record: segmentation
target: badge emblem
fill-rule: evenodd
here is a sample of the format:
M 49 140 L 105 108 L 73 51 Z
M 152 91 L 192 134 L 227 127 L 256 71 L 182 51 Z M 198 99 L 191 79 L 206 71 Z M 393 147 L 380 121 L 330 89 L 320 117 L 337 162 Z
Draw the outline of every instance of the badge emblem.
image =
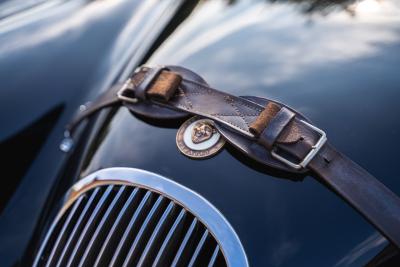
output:
M 195 158 L 199 159 L 203 158 L 207 158 L 217 153 L 222 148 L 225 143 L 224 139 L 214 126 L 214 122 L 212 120 L 200 118 L 196 116 L 191 118 L 182 124 L 177 133 L 176 139 L 177 145 L 180 151 L 185 155 L 191 158 Z

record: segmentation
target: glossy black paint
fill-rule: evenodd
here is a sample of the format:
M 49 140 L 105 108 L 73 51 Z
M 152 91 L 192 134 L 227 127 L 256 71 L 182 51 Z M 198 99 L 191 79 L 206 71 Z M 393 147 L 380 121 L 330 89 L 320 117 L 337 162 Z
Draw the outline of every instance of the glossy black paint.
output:
M 117 51 L 129 58 L 118 47 L 93 49 L 99 53 L 107 51 L 103 64 L 96 62 L 82 69 L 76 68 L 76 64 L 86 61 L 81 56 L 88 56 L 86 48 L 97 48 L 96 44 L 105 39 L 121 38 L 120 43 L 128 46 L 127 41 L 117 34 L 112 37 L 109 32 L 74 40 L 74 48 L 69 57 L 56 46 L 50 51 L 47 45 L 22 49 L 17 53 L 1 53 L 0 67 L 1 73 L 2 88 L 15 88 L 6 98 L 15 103 L 25 90 L 37 98 L 30 110 L 15 117 L 7 116 L 7 105 L 1 107 L 2 129 L 10 129 L 0 140 L 16 134 L 25 125 L 57 103 L 56 96 L 44 101 L 44 96 L 34 94 L 26 87 L 43 88 L 43 94 L 54 91 L 54 83 L 61 85 L 60 94 L 73 94 L 74 104 L 68 104 L 69 111 L 64 111 L 51 135 L 3 211 L 0 219 L 1 259 L 8 266 L 20 259 L 40 214 L 42 218 L 39 229 L 46 227 L 62 201 L 62 194 L 71 183 L 75 175 L 82 177 L 96 170 L 107 167 L 136 167 L 164 175 L 200 193 L 218 208 L 232 224 L 242 241 L 252 266 L 359 266 L 366 263 L 386 245 L 387 241 L 346 204 L 321 184 L 308 177 L 300 182 L 265 168 L 246 158 L 229 146 L 215 157 L 199 161 L 189 159 L 180 154 L 175 145 L 175 133 L 181 122 L 161 122 L 134 116 L 125 108 L 106 110 L 83 131 L 77 147 L 70 155 L 65 165 L 53 163 L 64 157 L 56 150 L 62 135 L 62 126 L 68 121 L 77 105 L 92 97 L 97 89 L 102 90 L 132 70 L 141 60 L 128 64 L 119 64 L 119 57 L 110 56 Z M 399 115 L 400 7 L 395 0 L 378 1 L 366 0 L 357 2 L 337 1 L 338 5 L 318 5 L 313 1 L 220 1 L 201 1 L 193 11 L 152 55 L 147 63 L 182 65 L 199 73 L 212 86 L 237 95 L 251 95 L 264 96 L 283 102 L 300 111 L 328 133 L 328 138 L 335 146 L 368 170 L 400 196 L 400 184 L 397 173 L 399 145 L 396 141 L 400 134 Z M 25 79 L 18 79 L 21 65 L 42 75 L 30 75 Z M 54 37 L 54 42 L 60 42 L 67 52 L 71 46 L 67 37 L 74 34 Z M 93 29 L 104 30 L 103 17 L 93 24 Z M 63 85 L 59 80 L 80 80 L 80 85 Z M 51 188 L 54 194 L 44 209 L 44 201 Z M 49 61 L 39 68 L 36 63 L 41 56 Z M 39 239 L 34 238 L 27 254 L 31 253 Z M 65 69 L 57 71 L 54 55 Z M 116 14 L 107 12 L 103 16 L 117 20 Z M 19 110 L 13 105 L 9 104 L 9 110 Z M 83 23 L 75 31 L 85 30 Z M 62 79 L 61 73 L 68 75 L 69 79 Z M 37 237 L 43 235 L 42 231 L 36 230 Z M 2 91 L 1 99 L 5 99 L 6 93 Z M 114 78 L 103 78 L 108 73 Z
M 93 98 L 112 84 L 125 79 L 135 66 L 141 63 L 175 15 L 182 2 L 121 0 L 97 1 L 78 0 L 60 1 L 38 1 L 30 7 L 27 2 L 10 0 L 0 4 L 0 102 L 0 143 L 1 165 L 3 172 L 3 184 L 1 192 L 0 237 L 0 266 L 30 265 L 23 261 L 23 255 L 30 259 L 35 251 L 33 246 L 42 233 L 42 228 L 47 226 L 46 215 L 49 208 L 52 215 L 55 214 L 51 207 L 58 204 L 65 191 L 71 184 L 71 179 L 67 180 L 60 179 L 60 173 L 68 173 L 72 167 L 63 165 L 67 156 L 58 149 L 63 136 L 64 128 L 80 105 Z M 79 160 L 69 162 L 79 167 Z M 52 203 L 53 196 L 57 201 Z
M 286 103 L 308 116 L 319 126 L 326 130 L 332 143 L 379 178 L 399 195 L 400 189 L 396 173 L 396 152 L 399 148 L 393 141 L 399 133 L 398 115 L 398 67 L 400 62 L 399 49 L 399 24 L 396 18 L 400 11 L 393 2 L 377 4 L 381 10 L 373 11 L 374 3 L 367 3 L 352 15 L 340 9 L 326 15 L 303 13 L 296 5 L 260 2 L 227 4 L 222 1 L 211 1 L 200 4 L 191 15 L 152 56 L 149 63 L 178 64 L 194 70 L 203 76 L 211 86 L 239 95 L 252 95 L 266 96 Z M 258 266 L 358 266 L 365 263 L 388 242 L 340 199 L 313 179 L 307 177 L 302 183 L 276 178 L 275 174 L 266 170 L 257 172 L 237 160 L 246 161 L 242 156 L 229 148 L 210 160 L 195 161 L 182 156 L 175 147 L 176 129 L 163 128 L 142 120 L 136 120 L 123 107 L 106 128 L 102 142 L 91 148 L 94 152 L 82 174 L 83 176 L 97 169 L 114 166 L 130 166 L 150 170 L 171 178 L 199 192 L 216 205 L 234 226 L 242 240 L 252 265 Z

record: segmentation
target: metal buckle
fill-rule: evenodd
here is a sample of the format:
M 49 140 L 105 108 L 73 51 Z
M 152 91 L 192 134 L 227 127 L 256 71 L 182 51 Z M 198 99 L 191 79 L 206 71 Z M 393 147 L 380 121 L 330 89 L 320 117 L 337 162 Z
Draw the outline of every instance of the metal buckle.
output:
M 127 89 L 133 89 L 132 79 L 130 78 L 129 78 L 118 92 L 117 91 L 117 96 L 120 100 L 131 103 L 137 103 L 138 101 L 138 99 L 134 97 L 128 97 L 123 95 L 123 92 Z
M 326 133 L 322 130 L 311 124 L 303 120 L 299 120 L 303 123 L 320 134 L 321 136 L 316 144 L 312 146 L 311 150 L 309 152 L 299 164 L 294 163 L 286 159 L 275 152 L 275 149 L 272 149 L 271 154 L 274 158 L 295 169 L 298 170 L 306 167 L 309 163 L 316 155 L 326 142 L 327 140 Z

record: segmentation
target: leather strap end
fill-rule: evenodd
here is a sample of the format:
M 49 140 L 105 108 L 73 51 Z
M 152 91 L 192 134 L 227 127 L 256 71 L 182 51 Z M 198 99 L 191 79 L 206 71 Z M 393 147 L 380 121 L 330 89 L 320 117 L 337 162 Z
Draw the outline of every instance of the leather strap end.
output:
M 147 92 L 147 96 L 151 98 L 165 102 L 169 101 L 170 99 L 175 93 L 179 86 L 182 80 L 182 77 L 178 74 L 174 72 L 163 70 L 151 85 Z
M 281 108 L 279 105 L 271 101 L 269 101 L 265 108 L 260 114 L 254 122 L 250 125 L 249 130 L 251 133 L 257 137 L 261 135 L 261 134 L 272 119 L 279 112 Z

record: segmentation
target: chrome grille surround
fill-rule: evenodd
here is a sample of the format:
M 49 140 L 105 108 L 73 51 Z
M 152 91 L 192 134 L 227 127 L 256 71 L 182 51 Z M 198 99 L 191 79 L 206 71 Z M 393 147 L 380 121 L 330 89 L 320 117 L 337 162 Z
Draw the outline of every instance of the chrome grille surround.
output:
M 80 180 L 71 188 L 66 197 L 66 202 L 51 226 L 40 248 L 33 266 L 101 266 L 105 263 L 110 266 L 129 266 L 133 265 L 144 266 L 165 266 L 165 259 L 169 259 L 168 265 L 182 265 L 182 259 L 185 265 L 194 266 L 206 262 L 208 266 L 248 266 L 246 255 L 239 239 L 232 227 L 219 211 L 205 199 L 196 193 L 177 183 L 159 175 L 139 169 L 127 168 L 110 168 L 100 170 Z M 112 239 L 118 246 L 110 253 L 110 243 Z M 121 229 L 122 216 L 128 216 L 128 221 Z M 129 216 L 125 214 L 130 206 L 134 206 Z M 179 237 L 175 230 L 179 227 Z M 131 233 L 136 226 L 135 235 Z M 175 248 L 168 251 L 171 246 Z

